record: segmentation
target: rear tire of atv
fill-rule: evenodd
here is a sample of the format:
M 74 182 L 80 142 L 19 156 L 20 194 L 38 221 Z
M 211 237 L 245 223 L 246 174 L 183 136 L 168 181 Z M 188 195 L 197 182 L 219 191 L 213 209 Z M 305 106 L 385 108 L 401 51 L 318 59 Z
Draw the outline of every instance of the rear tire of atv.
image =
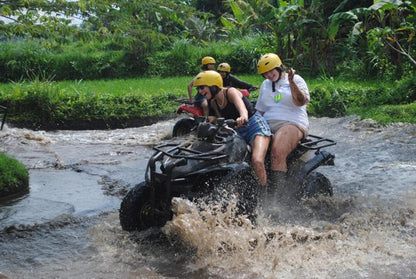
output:
M 333 189 L 331 183 L 328 178 L 321 173 L 317 172 L 311 172 L 305 179 L 303 183 L 302 184 L 302 196 L 308 198 L 315 197 L 319 195 L 323 195 L 332 196 L 333 194 Z
M 150 203 L 150 187 L 145 183 L 147 182 L 142 182 L 130 190 L 121 202 L 119 214 L 120 223 L 123 230 L 130 231 L 147 229 L 155 224 L 153 217 L 153 210 Z
M 192 129 L 196 124 L 195 125 L 195 120 L 191 118 L 185 118 L 181 119 L 174 125 L 173 130 L 172 137 L 182 136 L 190 133 Z

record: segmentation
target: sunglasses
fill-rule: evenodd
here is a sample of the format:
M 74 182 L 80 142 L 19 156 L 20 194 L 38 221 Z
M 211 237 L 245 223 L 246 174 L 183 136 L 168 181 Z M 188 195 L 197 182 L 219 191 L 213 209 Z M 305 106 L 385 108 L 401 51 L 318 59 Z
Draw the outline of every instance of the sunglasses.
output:
M 197 86 L 196 89 L 198 90 L 202 90 L 206 87 L 204 86 Z

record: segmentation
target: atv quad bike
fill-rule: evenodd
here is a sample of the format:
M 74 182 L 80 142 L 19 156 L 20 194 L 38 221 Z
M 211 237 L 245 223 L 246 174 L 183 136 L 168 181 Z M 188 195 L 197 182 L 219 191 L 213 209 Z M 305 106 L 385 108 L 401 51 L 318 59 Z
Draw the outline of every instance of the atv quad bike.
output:
M 145 175 L 145 180 L 130 190 L 121 202 L 119 217 L 122 228 L 127 231 L 142 230 L 155 226 L 160 227 L 172 218 L 172 197 L 182 197 L 192 201 L 196 199 L 216 195 L 223 188 L 237 196 L 237 213 L 253 218 L 255 209 L 257 205 L 258 185 L 250 166 L 250 148 L 242 138 L 234 131 L 235 124 L 234 120 L 217 119 L 217 124 L 202 122 L 198 124 L 197 135 L 191 134 L 180 139 L 185 142 L 164 144 L 153 147 L 155 151 L 149 160 Z M 329 180 L 322 174 L 312 171 L 321 165 L 333 165 L 334 155 L 320 149 L 335 144 L 333 141 L 311 135 L 294 150 L 288 159 L 290 175 L 300 181 L 299 196 L 310 197 L 319 194 L 332 195 L 332 188 Z M 313 157 L 306 162 L 300 160 L 310 151 L 314 152 Z

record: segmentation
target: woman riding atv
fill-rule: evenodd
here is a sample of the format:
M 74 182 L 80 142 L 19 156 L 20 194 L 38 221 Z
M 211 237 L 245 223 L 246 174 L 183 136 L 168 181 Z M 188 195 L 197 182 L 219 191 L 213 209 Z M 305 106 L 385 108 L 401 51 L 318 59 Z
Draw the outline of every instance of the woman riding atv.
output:
M 234 87 L 223 87 L 223 80 L 220 74 L 214 71 L 209 70 L 200 73 L 195 77 L 193 85 L 197 88 L 199 94 L 204 95 L 215 112 L 216 117 L 236 120 L 238 126 L 237 129 L 238 134 L 252 147 L 252 166 L 261 186 L 265 188 L 267 181 L 267 176 L 264 163 L 271 135 L 270 129 L 262 116 L 256 112 L 250 100 Z
M 290 68 L 286 74 L 285 69 L 279 56 L 273 53 L 269 53 L 262 56 L 258 62 L 257 68 L 259 73 L 265 78 L 261 86 L 259 96 L 255 107 L 260 114 L 264 116 L 273 134 L 273 138 L 271 154 L 271 186 L 281 192 L 288 192 L 282 188 L 292 188 L 294 183 L 287 183 L 287 158 L 292 151 L 296 148 L 300 140 L 306 138 L 308 134 L 309 124 L 306 106 L 310 99 L 309 92 L 307 85 L 303 78 L 295 73 L 294 69 Z
M 190 102 L 197 106 L 201 107 L 203 115 L 208 117 L 209 113 L 209 106 L 207 100 L 201 95 L 197 92 L 193 100 L 192 95 L 192 88 L 194 85 L 194 80 L 193 80 L 188 84 L 187 88 L 189 99 Z M 216 62 L 214 58 L 210 56 L 207 56 L 202 58 L 201 63 L 201 70 L 203 71 L 210 70 L 214 70 L 215 68 L 215 64 Z

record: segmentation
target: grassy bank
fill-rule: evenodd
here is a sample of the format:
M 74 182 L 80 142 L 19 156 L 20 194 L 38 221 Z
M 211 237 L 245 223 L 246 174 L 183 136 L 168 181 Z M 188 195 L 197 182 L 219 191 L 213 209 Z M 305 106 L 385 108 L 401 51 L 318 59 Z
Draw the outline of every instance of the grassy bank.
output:
M 92 125 L 96 124 L 100 121 L 107 123 L 110 128 L 116 123 L 124 123 L 130 120 L 137 120 L 151 116 L 161 116 L 173 113 L 174 109 L 174 100 L 180 96 L 184 97 L 184 89 L 189 79 L 179 78 L 175 79 L 139 79 L 121 80 L 46 82 L 36 80 L 32 82 L 13 83 L 0 85 L 0 103 L 9 108 L 9 123 L 35 129 L 62 128 L 88 122 Z
M 171 78 L 151 78 L 91 81 L 72 81 L 56 82 L 35 80 L 31 82 L 24 82 L 0 84 L 0 104 L 9 106 L 9 123 L 34 129 L 57 128 L 70 128 L 72 123 L 88 122 L 93 126 L 98 120 L 108 124 L 106 128 L 115 128 L 111 124 L 118 123 L 122 126 L 129 121 L 141 119 L 148 117 L 159 117 L 173 114 L 178 104 L 174 99 L 187 98 L 187 85 L 193 77 L 173 77 Z M 386 82 L 372 81 L 360 82 L 331 79 L 307 79 L 311 94 L 311 102 L 308 106 L 309 115 L 317 116 L 338 117 L 353 113 L 365 118 L 371 118 L 383 124 L 394 122 L 405 122 L 416 123 L 416 115 L 414 99 L 416 95 L 416 79 L 412 78 L 404 82 Z M 264 78 L 258 75 L 241 75 L 238 77 L 253 84 L 260 85 Z M 256 99 L 258 95 L 258 91 L 252 93 L 251 99 Z
M 28 172 L 24 165 L 14 159 L 9 157 L 3 153 L 0 153 L 0 198 L 18 193 L 23 191 L 28 188 L 28 184 L 29 180 L 28 176 Z

